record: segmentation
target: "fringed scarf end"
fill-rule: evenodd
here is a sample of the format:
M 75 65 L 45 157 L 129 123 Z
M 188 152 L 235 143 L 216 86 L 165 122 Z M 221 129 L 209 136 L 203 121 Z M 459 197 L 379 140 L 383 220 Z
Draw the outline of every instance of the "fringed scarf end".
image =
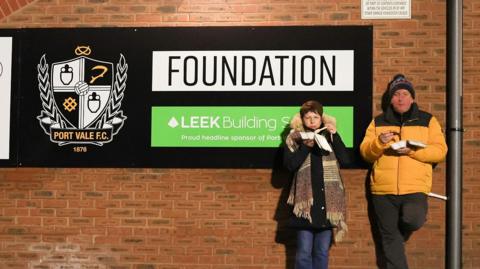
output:
M 343 213 L 337 212 L 327 212 L 327 218 L 331 223 L 336 225 L 336 223 L 340 222 L 345 220 L 344 215 Z
M 294 205 L 294 196 L 293 195 L 289 195 L 288 199 L 287 200 L 287 204 L 292 205 Z
M 310 212 L 311 207 L 313 204 L 313 198 L 311 198 L 306 201 L 295 203 L 293 210 L 293 212 L 297 217 L 302 218 L 309 220 L 310 223 L 312 223 L 312 220 Z
M 334 238 L 334 242 L 341 242 L 344 238 L 346 234 L 348 231 L 348 227 L 345 221 L 341 220 L 343 221 L 340 221 L 337 227 Z

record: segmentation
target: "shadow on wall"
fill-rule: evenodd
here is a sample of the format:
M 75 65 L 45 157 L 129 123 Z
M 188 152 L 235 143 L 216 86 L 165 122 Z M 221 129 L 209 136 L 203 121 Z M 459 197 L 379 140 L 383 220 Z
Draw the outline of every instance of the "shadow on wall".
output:
M 286 125 L 281 135 L 282 137 L 282 143 L 275 155 L 275 165 L 272 172 L 271 185 L 276 189 L 281 189 L 281 193 L 278 200 L 274 216 L 274 219 L 277 223 L 277 228 L 275 236 L 275 242 L 284 245 L 285 249 L 285 269 L 294 269 L 296 248 L 296 231 L 289 228 L 286 226 L 291 215 L 292 208 L 287 203 L 291 181 L 292 174 L 283 167 L 283 159 L 284 141 L 290 130 L 290 126 Z
M 287 226 L 288 221 L 291 216 L 292 207 L 287 204 L 287 200 L 291 182 L 291 173 L 282 168 L 273 169 L 271 181 L 272 185 L 275 189 L 281 189 L 281 193 L 278 200 L 274 218 L 277 223 L 277 228 L 275 238 L 275 242 L 284 245 L 285 249 L 285 269 L 294 269 L 295 256 L 296 250 L 296 231 Z
M 365 179 L 365 197 L 367 201 L 367 209 L 371 232 L 375 247 L 376 260 L 376 264 L 379 269 L 386 269 L 386 262 L 385 257 L 383 253 L 383 248 L 381 242 L 380 233 L 377 225 L 375 221 L 372 201 L 371 198 L 370 183 L 371 167 L 369 167 L 368 172 Z M 391 82 L 390 82 L 385 89 L 381 99 L 381 108 L 383 113 L 385 113 L 390 104 L 390 100 L 389 89 Z
M 390 104 L 390 98 L 388 89 L 390 85 L 390 82 L 382 95 L 381 104 L 381 108 L 383 112 L 386 112 L 387 109 Z

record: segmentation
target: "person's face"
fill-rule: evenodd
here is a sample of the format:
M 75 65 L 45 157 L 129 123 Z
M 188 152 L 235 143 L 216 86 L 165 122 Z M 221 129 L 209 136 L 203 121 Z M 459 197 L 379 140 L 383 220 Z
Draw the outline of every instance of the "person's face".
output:
M 314 112 L 307 112 L 302 118 L 303 124 L 304 122 L 305 127 L 311 130 L 315 130 L 319 128 L 320 128 L 322 121 L 321 117 L 318 113 Z
M 393 109 L 398 113 L 402 114 L 408 111 L 413 103 L 415 101 L 414 100 L 409 91 L 405 89 L 400 89 L 396 91 L 395 92 L 392 97 L 391 102 Z

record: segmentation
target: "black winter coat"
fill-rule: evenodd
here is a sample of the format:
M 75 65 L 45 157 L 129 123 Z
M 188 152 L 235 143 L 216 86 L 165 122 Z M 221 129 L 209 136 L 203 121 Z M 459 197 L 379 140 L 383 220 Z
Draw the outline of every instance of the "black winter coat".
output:
M 326 208 L 323 171 L 322 158 L 323 155 L 328 155 L 328 153 L 315 145 L 313 148 L 307 147 L 302 143 L 296 152 L 291 152 L 286 145 L 284 151 L 284 166 L 291 172 L 296 172 L 303 163 L 309 154 L 311 154 L 311 159 L 312 191 L 314 202 L 311 210 L 312 224 L 307 219 L 296 217 L 292 212 L 292 216 L 289 221 L 288 226 L 292 228 L 303 229 L 323 229 L 332 228 L 326 217 Z M 333 135 L 333 142 L 330 138 L 330 134 L 326 134 L 325 136 L 331 145 L 337 159 L 341 165 L 346 165 L 351 162 L 345 146 L 338 132 Z

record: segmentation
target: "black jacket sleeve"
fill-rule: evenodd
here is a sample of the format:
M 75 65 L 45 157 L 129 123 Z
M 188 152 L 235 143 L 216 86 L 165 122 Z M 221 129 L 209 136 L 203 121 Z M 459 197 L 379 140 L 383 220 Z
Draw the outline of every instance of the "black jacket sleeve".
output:
M 333 140 L 331 141 L 332 147 L 336 156 L 336 157 L 339 162 L 341 166 L 343 166 L 351 164 L 351 159 L 343 142 L 337 131 L 336 133 L 332 135 Z
M 295 152 L 291 152 L 287 146 L 284 147 L 284 166 L 291 172 L 296 172 L 304 162 L 311 150 L 310 148 L 306 146 L 302 143 L 299 147 Z

